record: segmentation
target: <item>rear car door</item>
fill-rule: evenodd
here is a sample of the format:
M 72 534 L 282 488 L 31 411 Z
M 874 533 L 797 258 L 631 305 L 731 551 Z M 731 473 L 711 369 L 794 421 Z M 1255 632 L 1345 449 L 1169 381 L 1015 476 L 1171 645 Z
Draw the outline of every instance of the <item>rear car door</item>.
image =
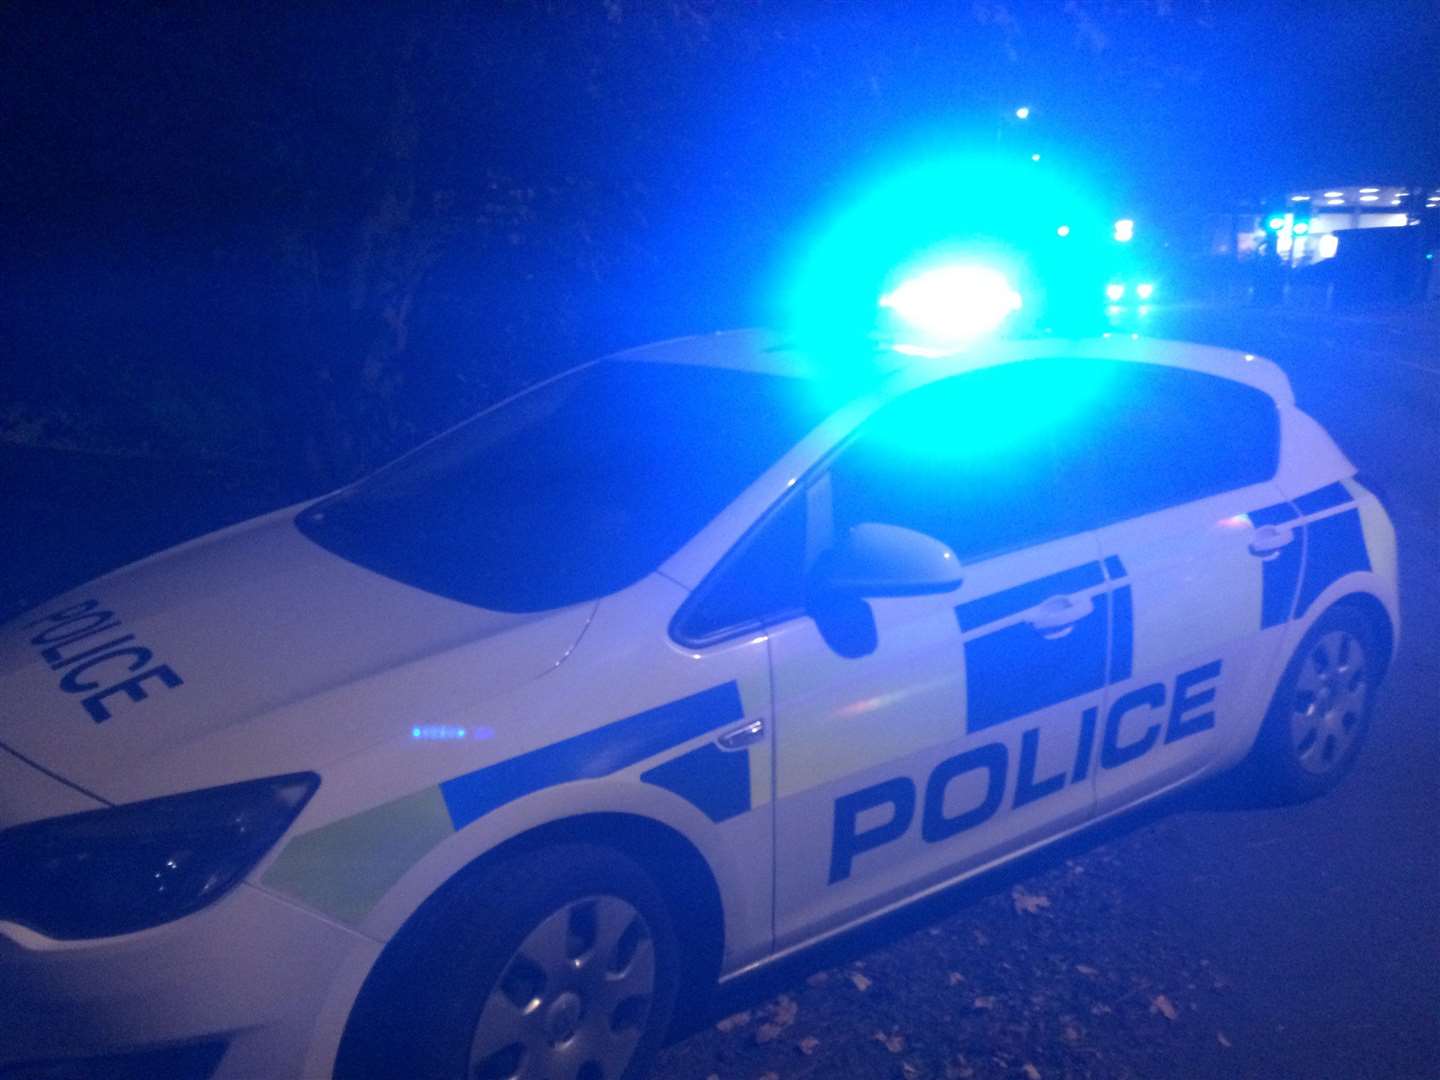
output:
M 1302 545 L 1295 512 L 1274 482 L 1279 452 L 1279 417 L 1272 397 L 1246 384 L 1197 371 L 1148 363 L 1081 361 L 1095 366 L 1108 406 L 1079 427 L 1062 453 L 1091 514 L 1113 596 L 1111 678 L 1097 750 L 1097 811 L 1101 813 L 1178 782 L 1210 764 L 1227 744 L 1226 731 L 1264 704 L 1264 694 L 1280 652 L 1301 569 Z

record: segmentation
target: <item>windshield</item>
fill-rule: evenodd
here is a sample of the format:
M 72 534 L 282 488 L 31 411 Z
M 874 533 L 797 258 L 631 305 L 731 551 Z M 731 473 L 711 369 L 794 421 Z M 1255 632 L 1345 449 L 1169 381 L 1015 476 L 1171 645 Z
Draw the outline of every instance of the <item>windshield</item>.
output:
M 631 584 L 661 564 L 824 417 L 798 378 L 698 366 L 601 361 L 568 373 L 467 422 L 300 515 L 296 524 L 312 540 L 345 559 L 410 585 L 488 609 L 514 612 L 543 610 L 600 597 Z

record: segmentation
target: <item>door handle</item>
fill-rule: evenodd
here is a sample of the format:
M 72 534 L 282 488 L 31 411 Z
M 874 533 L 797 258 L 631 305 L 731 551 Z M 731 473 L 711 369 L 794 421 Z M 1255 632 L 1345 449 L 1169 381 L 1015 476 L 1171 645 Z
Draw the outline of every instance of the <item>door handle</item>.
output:
M 1045 601 L 1032 611 L 1026 621 L 1043 637 L 1054 640 L 1064 637 L 1073 631 L 1074 625 L 1094 612 L 1094 600 L 1089 594 L 1077 596 L 1056 596 Z
M 1294 541 L 1296 537 L 1295 530 L 1288 526 L 1265 525 L 1255 529 L 1248 547 L 1249 553 L 1267 562 L 1278 557 L 1283 549 Z
M 765 731 L 765 721 L 761 718 L 754 720 L 721 735 L 715 740 L 720 749 L 727 751 L 734 751 L 742 749 L 763 739 Z

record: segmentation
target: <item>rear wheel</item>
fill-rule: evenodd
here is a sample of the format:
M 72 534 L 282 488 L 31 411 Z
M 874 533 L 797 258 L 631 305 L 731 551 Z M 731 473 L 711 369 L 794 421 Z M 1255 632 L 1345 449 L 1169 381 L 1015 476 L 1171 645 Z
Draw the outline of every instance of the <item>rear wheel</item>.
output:
M 1310 629 L 1295 652 L 1277 690 L 1255 748 L 1253 760 L 1270 792 L 1281 801 L 1299 801 L 1316 796 L 1334 787 L 1351 768 L 1368 731 L 1381 660 L 1372 628 L 1359 613 L 1342 606 L 1329 610 Z
M 351 1020 L 336 1072 L 341 1077 L 462 1077 L 473 1080 L 620 1080 L 644 1075 L 669 1023 L 678 985 L 678 947 L 663 897 L 641 868 L 623 854 L 597 845 L 566 844 L 517 856 L 449 883 L 404 931 L 404 959 L 388 966 L 371 1000 L 381 1006 Z

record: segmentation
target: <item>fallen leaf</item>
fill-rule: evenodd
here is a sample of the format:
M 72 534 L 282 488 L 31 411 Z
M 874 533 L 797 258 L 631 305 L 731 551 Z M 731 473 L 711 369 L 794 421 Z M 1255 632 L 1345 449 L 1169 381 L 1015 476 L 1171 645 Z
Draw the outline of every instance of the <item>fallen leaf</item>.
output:
M 1050 901 L 1048 897 L 1038 894 L 1030 894 L 1022 887 L 1017 885 L 1012 888 L 1011 897 L 1016 912 L 1020 914 L 1037 914 L 1041 909 L 1050 907 Z
M 798 1046 L 799 1050 L 806 1056 L 812 1056 L 818 1049 L 820 1045 L 818 1038 L 811 1036 L 806 1036 L 799 1041 Z
M 959 972 L 950 971 L 947 977 L 949 985 L 953 987 L 965 982 L 965 977 Z
M 771 1007 L 770 1023 L 782 1029 L 793 1024 L 798 1013 L 798 1005 L 795 1000 L 787 995 L 780 995 Z
M 1233 1045 L 1232 1044 L 1223 1031 L 1217 1031 L 1217 1040 L 1222 1047 L 1229 1048 Z
M 1097 969 L 1089 965 L 1083 964 L 1076 964 L 1074 970 L 1081 974 L 1092 977 L 1097 977 L 1100 973 Z
M 864 992 L 872 985 L 872 981 L 860 972 L 853 971 L 848 974 L 850 980 L 857 990 Z
M 878 1030 L 872 1034 L 872 1040 L 879 1042 L 892 1054 L 898 1054 L 904 1052 L 906 1045 L 905 1037 L 897 1032 L 887 1034 Z
M 763 1023 L 757 1029 L 754 1038 L 757 1045 L 765 1045 L 778 1039 L 784 1030 L 782 1026 L 772 1023 Z
M 813 988 L 817 988 L 826 985 L 831 977 L 828 971 L 821 971 L 812 974 L 806 978 L 807 985 Z
M 752 1013 L 748 1011 L 742 1011 L 726 1017 L 716 1023 L 716 1029 L 723 1033 L 727 1033 L 748 1023 L 752 1017 Z
M 973 1007 L 977 1009 L 993 1009 L 996 1003 L 994 996 L 977 996 L 973 1002 Z
M 1027 1078 L 1027 1080 L 1041 1080 L 1041 1072 L 1031 1063 L 1027 1062 L 1022 1066 L 1022 1070 Z
M 1165 995 L 1161 994 L 1150 999 L 1151 1013 L 1157 1012 L 1165 1016 L 1166 1020 L 1173 1021 L 1178 1020 L 1179 1012 L 1175 1006 Z

